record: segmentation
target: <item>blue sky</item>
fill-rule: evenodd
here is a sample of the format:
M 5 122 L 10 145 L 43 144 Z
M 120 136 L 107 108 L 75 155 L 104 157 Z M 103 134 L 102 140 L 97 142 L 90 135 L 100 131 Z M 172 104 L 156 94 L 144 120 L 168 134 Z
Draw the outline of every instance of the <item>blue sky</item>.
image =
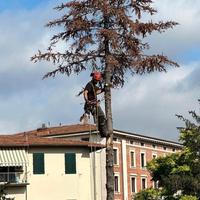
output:
M 52 0 L 0 0 L 0 11 L 11 10 L 15 11 L 13 10 L 26 9 L 34 9 L 36 7 L 46 4 Z
M 42 77 L 45 73 L 53 68 L 53 64 L 43 62 L 34 64 L 30 62 L 30 58 L 39 49 L 44 51 L 53 33 L 43 26 L 50 20 L 59 15 L 52 9 L 62 0 L 0 0 L 0 22 L 1 26 L 0 33 L 0 111 L 0 134 L 12 133 L 34 129 L 38 128 L 42 123 L 51 124 L 51 126 L 56 126 L 60 124 L 74 124 L 79 123 L 79 118 L 83 111 L 83 97 L 78 98 L 75 96 L 86 83 L 89 79 L 89 73 L 85 72 L 79 76 L 75 75 L 69 78 L 61 75 L 53 79 L 42 80 Z M 158 137 L 165 139 L 178 140 L 178 134 L 176 127 L 183 125 L 175 116 L 176 113 L 188 116 L 187 111 L 195 109 L 199 111 L 197 100 L 199 98 L 200 84 L 200 39 L 199 35 L 200 29 L 200 0 L 178 0 L 174 1 L 168 0 L 156 0 L 155 5 L 159 12 L 155 17 L 156 20 L 172 20 L 177 21 L 181 24 L 174 29 L 162 34 L 155 34 L 149 37 L 149 41 L 152 46 L 150 52 L 155 53 L 161 52 L 180 64 L 180 68 L 176 69 L 169 68 L 168 73 L 157 73 L 143 76 L 127 77 L 128 81 L 124 88 L 119 90 L 113 90 L 113 114 L 114 128 L 146 135 Z

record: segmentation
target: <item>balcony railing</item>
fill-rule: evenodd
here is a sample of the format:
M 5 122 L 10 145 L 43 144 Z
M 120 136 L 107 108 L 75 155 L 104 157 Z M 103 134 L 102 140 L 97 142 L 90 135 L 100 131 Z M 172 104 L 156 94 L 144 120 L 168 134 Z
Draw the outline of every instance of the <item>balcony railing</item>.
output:
M 0 172 L 0 182 L 15 183 L 26 183 L 27 181 L 26 176 L 25 178 L 25 174 L 18 172 Z

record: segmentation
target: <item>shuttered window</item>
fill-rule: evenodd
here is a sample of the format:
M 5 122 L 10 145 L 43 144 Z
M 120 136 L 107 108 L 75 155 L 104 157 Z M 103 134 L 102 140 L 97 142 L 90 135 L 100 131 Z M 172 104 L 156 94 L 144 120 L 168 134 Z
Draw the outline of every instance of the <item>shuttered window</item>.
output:
M 119 175 L 114 175 L 114 191 L 115 193 L 119 193 L 120 191 L 120 186 L 119 179 Z
M 74 153 L 65 153 L 65 174 L 76 174 L 76 154 Z
M 43 174 L 45 173 L 44 166 L 44 153 L 33 153 L 33 174 Z
M 130 163 L 132 168 L 135 167 L 135 153 L 136 152 L 132 151 L 130 153 Z
M 144 168 L 146 167 L 146 164 L 145 153 L 141 153 L 141 167 Z
M 136 193 L 136 177 L 131 177 L 131 193 Z
M 118 163 L 118 149 L 113 149 L 113 161 L 114 165 L 117 165 Z

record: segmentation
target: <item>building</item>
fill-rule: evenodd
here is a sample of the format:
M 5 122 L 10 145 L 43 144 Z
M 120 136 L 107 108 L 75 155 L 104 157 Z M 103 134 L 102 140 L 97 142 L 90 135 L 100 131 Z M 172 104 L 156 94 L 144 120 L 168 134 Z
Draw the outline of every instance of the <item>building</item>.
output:
M 100 159 L 98 153 L 104 146 L 100 144 L 96 144 L 85 141 L 80 141 L 64 140 L 53 138 L 47 138 L 39 137 L 29 134 L 23 133 L 21 134 L 6 136 L 0 135 L 0 189 L 7 193 L 7 197 L 9 200 L 13 199 L 18 200 L 53 200 L 57 199 L 64 200 L 92 200 L 96 199 L 98 200 L 102 199 L 102 193 L 106 193 L 101 189 L 101 184 L 97 181 L 101 180 L 101 174 L 99 173 L 100 163 Z
M 24 150 L 29 158 L 23 161 L 25 163 L 29 162 L 29 174 L 27 171 L 27 185 L 23 186 L 25 190 L 28 200 L 35 200 L 32 197 L 37 193 L 37 200 L 48 199 L 44 197 L 41 199 L 40 195 L 48 193 L 48 191 L 53 191 L 61 196 L 51 196 L 52 200 L 59 197 L 59 199 L 71 199 L 75 200 L 83 199 L 102 200 L 106 199 L 106 190 L 105 185 L 106 181 L 105 172 L 105 148 L 103 148 L 105 143 L 105 138 L 101 138 L 97 130 L 95 125 L 86 124 L 88 125 L 75 124 L 75 125 L 52 127 L 43 127 L 36 130 L 16 134 L 10 137 L 20 137 L 29 138 L 28 149 Z M 134 194 L 144 188 L 157 186 L 151 181 L 151 177 L 146 168 L 146 163 L 152 159 L 160 156 L 164 156 L 180 150 L 183 147 L 179 143 L 132 133 L 118 130 L 114 130 L 114 149 L 115 197 L 116 200 L 130 200 Z M 82 182 L 85 189 L 83 189 L 84 199 L 82 195 L 82 191 L 75 190 L 75 187 L 62 189 L 64 185 L 70 185 L 73 181 L 72 179 L 64 180 L 65 175 L 64 172 L 63 155 L 69 151 L 76 152 L 79 164 L 81 167 L 83 162 L 81 154 L 85 153 L 89 154 L 85 162 L 84 167 L 80 169 L 78 174 L 83 174 L 88 171 L 85 175 L 77 176 L 73 182 L 80 182 L 80 176 L 83 180 Z M 45 172 L 44 183 L 40 189 L 39 183 L 43 182 L 39 175 L 34 175 L 33 163 L 34 157 L 34 153 L 39 153 L 43 152 L 47 159 L 45 161 L 46 165 L 53 166 Z M 49 141 L 51 145 L 43 146 L 38 144 L 40 140 L 46 144 L 44 141 Z M 45 182 L 54 183 L 48 190 L 46 186 Z M 72 189 L 74 196 L 69 198 L 67 195 Z M 57 166 L 62 165 L 58 174 L 55 164 Z M 91 193 L 92 197 L 85 197 Z M 63 150 L 62 143 L 65 144 Z M 71 144 L 70 148 L 66 144 L 70 144 Z M 82 143 L 82 147 L 78 145 Z M 32 144 L 37 144 L 36 147 Z M 54 145 L 52 147 L 52 141 Z M 85 184 L 86 182 L 90 185 Z
M 181 150 L 182 146 L 181 144 L 176 142 L 142 135 L 137 134 L 118 130 L 114 130 L 114 162 L 115 184 L 115 200 L 130 200 L 134 194 L 143 189 L 149 187 L 155 187 L 156 183 L 151 182 L 151 177 L 146 167 L 146 163 L 156 157 L 161 156 L 165 156 L 175 152 Z M 91 124 L 83 125 L 78 124 L 74 125 L 48 128 L 42 131 L 33 131 L 28 134 L 35 134 L 39 136 L 50 138 L 56 138 L 69 139 L 81 141 L 88 141 L 103 144 L 105 144 L 105 138 L 101 138 L 97 131 L 96 126 Z M 105 165 L 105 148 L 101 152 L 102 166 Z M 105 176 L 102 175 L 102 182 L 105 183 L 106 181 Z M 103 167 L 101 174 L 105 173 L 105 167 Z M 105 195 L 103 199 L 106 199 Z

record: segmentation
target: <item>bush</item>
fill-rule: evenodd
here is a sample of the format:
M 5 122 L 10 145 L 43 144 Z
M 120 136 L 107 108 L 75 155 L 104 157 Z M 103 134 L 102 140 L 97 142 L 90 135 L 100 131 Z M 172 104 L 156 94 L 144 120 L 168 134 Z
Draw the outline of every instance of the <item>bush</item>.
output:
M 159 200 L 163 199 L 160 197 L 162 196 L 160 190 L 151 188 L 148 189 L 144 190 L 143 190 L 136 194 L 133 198 L 135 200 Z
M 180 200 L 198 200 L 198 198 L 194 196 L 189 195 L 185 195 L 181 197 L 180 196 Z

